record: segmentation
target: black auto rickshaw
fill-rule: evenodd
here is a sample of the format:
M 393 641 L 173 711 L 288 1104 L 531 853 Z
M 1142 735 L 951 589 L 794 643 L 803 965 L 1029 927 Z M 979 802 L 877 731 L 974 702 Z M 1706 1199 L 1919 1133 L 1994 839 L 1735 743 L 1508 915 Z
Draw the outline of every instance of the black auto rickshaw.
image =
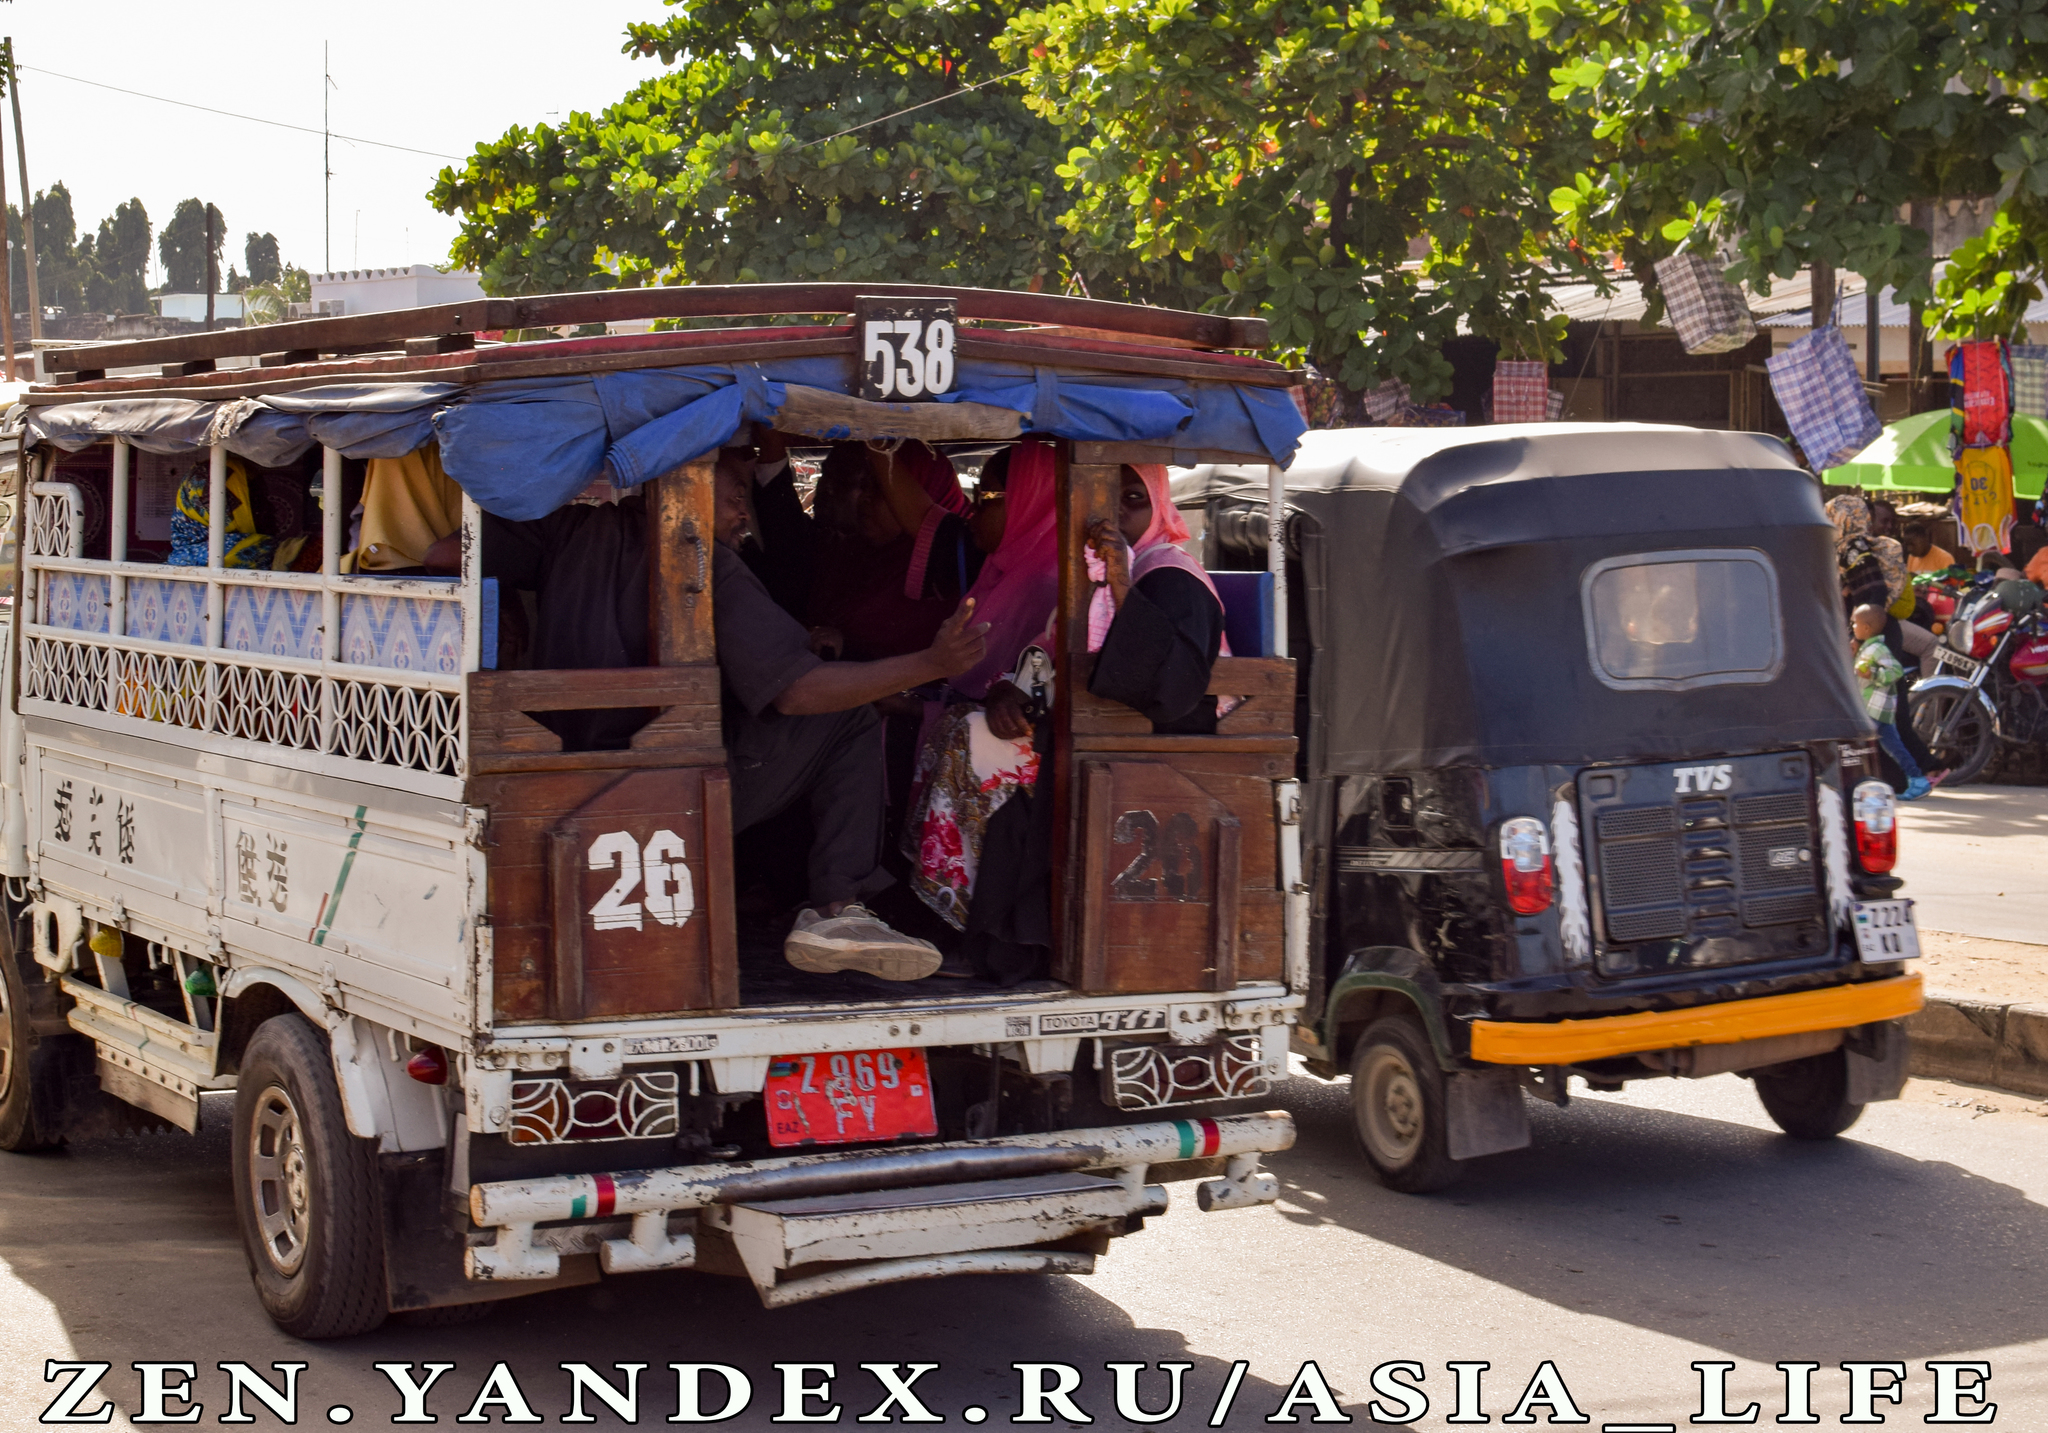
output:
M 1356 1135 L 1382 1183 L 1409 1192 L 1443 1187 L 1471 1157 L 1525 1146 L 1530 1137 L 1522 1090 L 1563 1106 L 1570 1075 L 1610 1092 L 1632 1079 L 1734 1072 L 1752 1080 L 1770 1116 L 1790 1135 L 1824 1139 L 1850 1126 L 1866 1102 L 1897 1097 L 1906 1070 L 1903 1019 L 1922 1004 L 1911 902 L 1897 898 L 1893 791 L 1876 777 L 1874 731 L 1850 668 L 1828 521 L 1816 486 L 1775 438 L 1670 427 L 1554 424 L 1521 428 L 1312 431 L 1286 473 L 1291 644 L 1301 670 L 1304 878 L 1311 900 L 1306 998 L 1295 1047 L 1318 1076 L 1351 1073 Z M 1268 472 L 1208 466 L 1179 476 L 1176 502 L 1203 512 L 1210 567 L 1263 566 Z

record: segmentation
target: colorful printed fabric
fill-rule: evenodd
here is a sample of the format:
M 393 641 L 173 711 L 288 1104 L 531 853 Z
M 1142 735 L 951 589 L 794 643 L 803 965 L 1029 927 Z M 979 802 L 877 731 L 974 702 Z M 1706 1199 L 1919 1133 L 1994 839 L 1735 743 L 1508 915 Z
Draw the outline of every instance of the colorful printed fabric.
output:
M 225 485 L 230 508 L 224 535 L 224 568 L 269 570 L 276 555 L 276 540 L 255 530 L 247 473 L 238 459 L 228 459 Z M 171 549 L 166 565 L 196 567 L 208 566 L 208 513 L 210 478 L 207 471 L 197 467 L 178 488 L 171 523 Z
M 1947 354 L 1952 388 L 1953 421 L 1957 449 L 2007 447 L 2011 440 L 2012 389 L 2003 340 L 1981 340 L 1953 345 Z
M 1903 668 L 1884 641 L 1881 632 L 1865 640 L 1859 649 L 1855 662 L 1855 671 L 1861 685 L 1864 709 L 1878 723 L 1889 724 L 1895 722 L 1898 700 L 1895 686 L 1903 674 Z
M 1493 421 L 1497 423 L 1525 423 L 1542 422 L 1548 420 L 1548 365 L 1541 361 L 1501 360 L 1496 362 L 1492 385 Z
M 1722 353 L 1742 348 L 1755 338 L 1757 330 L 1740 290 L 1728 282 L 1719 266 L 1701 254 L 1675 254 L 1654 264 L 1658 285 L 1664 297 L 1668 318 L 1688 354 Z
M 903 851 L 914 863 L 913 888 L 923 902 L 956 929 L 964 930 L 988 822 L 1015 791 L 1036 785 L 1039 761 L 1031 740 L 1011 741 L 991 734 L 982 709 L 960 704 L 945 711 L 919 753 L 915 784 L 919 794 L 905 828 Z
M 1956 502 L 1958 535 L 1963 544 L 1978 553 L 2009 550 L 2015 511 L 2012 467 L 2007 447 L 1966 447 L 1955 458 L 1959 480 Z
M 1811 332 L 1765 362 L 1773 392 L 1810 469 L 1818 473 L 1848 460 L 1881 436 L 1882 428 L 1864 388 L 1852 353 L 1839 328 L 1831 324 Z
M 2015 344 L 2009 347 L 2009 361 L 2012 383 L 2012 414 L 2048 419 L 2048 345 Z

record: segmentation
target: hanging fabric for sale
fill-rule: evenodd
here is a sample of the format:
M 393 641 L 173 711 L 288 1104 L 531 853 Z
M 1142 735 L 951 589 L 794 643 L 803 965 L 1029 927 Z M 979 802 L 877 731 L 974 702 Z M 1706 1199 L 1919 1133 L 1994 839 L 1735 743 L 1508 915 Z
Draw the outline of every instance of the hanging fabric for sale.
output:
M 2014 524 L 2013 478 L 2009 450 L 2003 447 L 1964 448 L 1957 458 L 1958 488 L 1955 502 L 1958 538 L 1975 553 L 2008 551 Z
M 1665 299 L 1667 317 L 1688 354 L 1724 353 L 1743 348 L 1756 337 L 1756 326 L 1740 290 L 1727 281 L 1720 266 L 1702 254 L 1685 253 L 1668 256 L 1654 265 L 1658 286 Z
M 1548 364 L 1542 361 L 1504 360 L 1496 361 L 1492 385 L 1492 420 L 1497 423 L 1523 423 L 1547 421 L 1549 417 L 1548 398 Z
M 1840 464 L 1866 448 L 1880 436 L 1883 430 L 1856 368 L 1855 359 L 1839 327 L 1832 324 L 1816 329 L 1765 362 L 1773 391 L 1810 469 L 1818 473 Z
M 2010 444 L 2013 389 L 2004 340 L 1994 339 L 1960 343 L 1951 347 L 1948 356 L 1951 385 L 1954 429 L 1958 448 L 2006 447 Z

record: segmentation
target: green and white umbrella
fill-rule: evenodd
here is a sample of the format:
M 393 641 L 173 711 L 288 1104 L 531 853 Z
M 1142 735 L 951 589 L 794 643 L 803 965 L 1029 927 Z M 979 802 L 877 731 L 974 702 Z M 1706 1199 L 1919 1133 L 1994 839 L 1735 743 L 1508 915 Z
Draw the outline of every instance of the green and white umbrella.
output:
M 1955 485 L 1955 470 L 1949 447 L 1951 416 L 1947 409 L 1912 416 L 1887 425 L 1880 437 L 1850 460 L 1822 473 L 1827 485 L 1941 494 L 1949 493 Z M 2040 498 L 2048 471 L 2048 420 L 2018 414 L 2014 417 L 2011 449 L 2016 497 Z

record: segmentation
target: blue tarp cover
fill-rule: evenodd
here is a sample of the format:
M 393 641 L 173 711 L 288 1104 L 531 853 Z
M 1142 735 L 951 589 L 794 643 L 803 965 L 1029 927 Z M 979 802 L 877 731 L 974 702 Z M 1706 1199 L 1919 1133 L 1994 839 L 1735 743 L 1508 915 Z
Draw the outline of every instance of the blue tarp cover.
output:
M 284 394 L 214 403 L 164 398 L 103 399 L 31 409 L 27 421 L 32 438 L 72 452 L 108 436 L 123 436 L 152 451 L 187 452 L 213 441 L 267 466 L 290 462 L 319 442 L 354 458 L 398 457 L 438 437 L 444 470 L 484 509 L 514 521 L 541 517 L 561 506 L 608 469 L 615 485 L 628 488 L 712 451 L 781 410 L 791 384 L 846 393 L 858 391 L 854 360 L 847 356 L 655 368 L 465 385 L 439 383 L 344 383 Z M 1019 363 L 962 361 L 954 390 L 939 401 L 981 403 L 1021 413 L 1025 431 L 1080 441 L 1122 441 L 1265 455 L 1285 465 L 1306 426 L 1285 390 L 1092 372 L 1074 374 Z

